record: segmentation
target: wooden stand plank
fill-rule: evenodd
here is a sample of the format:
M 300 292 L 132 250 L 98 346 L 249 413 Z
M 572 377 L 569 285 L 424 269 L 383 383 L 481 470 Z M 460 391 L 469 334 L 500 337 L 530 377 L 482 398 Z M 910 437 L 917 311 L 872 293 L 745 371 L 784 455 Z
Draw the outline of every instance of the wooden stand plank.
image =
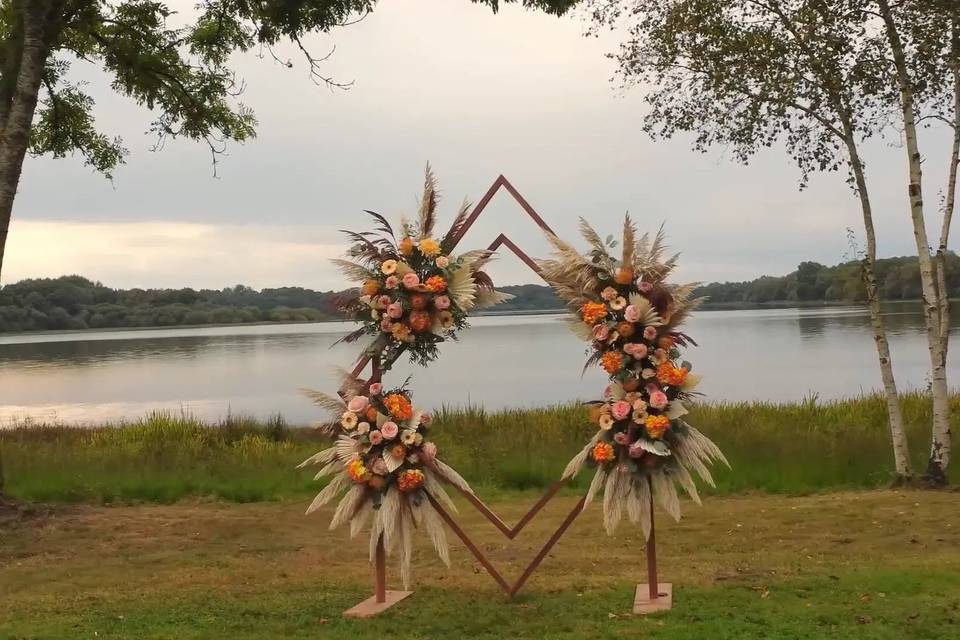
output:
M 650 589 L 648 584 L 638 584 L 636 590 L 633 611 L 634 614 L 649 614 L 672 609 L 672 583 L 660 583 L 658 586 L 658 594 L 656 598 L 650 598 Z
M 344 612 L 343 616 L 347 618 L 367 618 L 375 616 L 379 614 L 411 595 L 414 591 L 402 591 L 386 590 L 383 602 L 378 601 L 377 595 L 372 596 Z

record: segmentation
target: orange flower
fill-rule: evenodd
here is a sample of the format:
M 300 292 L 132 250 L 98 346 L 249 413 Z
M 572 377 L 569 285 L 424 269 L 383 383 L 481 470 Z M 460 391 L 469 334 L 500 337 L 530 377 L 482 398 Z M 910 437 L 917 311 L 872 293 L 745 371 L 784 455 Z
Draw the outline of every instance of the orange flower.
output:
M 618 323 L 616 329 L 620 336 L 625 338 L 629 337 L 633 335 L 635 331 L 635 327 L 633 323 L 625 321 L 621 321 L 623 322 Z
M 380 283 L 375 280 L 368 280 L 364 282 L 360 292 L 364 295 L 371 296 L 375 295 L 380 289 Z
M 390 450 L 390 454 L 394 459 L 401 460 L 406 456 L 406 448 L 401 444 L 395 444 Z
M 425 283 L 426 288 L 433 293 L 439 293 L 443 291 L 447 288 L 447 281 L 441 276 L 436 275 L 428 278 Z
M 410 327 L 402 323 L 397 323 L 392 326 L 391 331 L 393 338 L 399 341 L 410 341 L 411 335 Z
M 401 492 L 411 492 L 423 486 L 425 479 L 424 474 L 419 469 L 409 469 L 402 472 L 398 477 L 397 481 L 398 487 Z
M 426 308 L 429 302 L 429 297 L 425 294 L 413 294 L 410 298 L 411 307 L 416 310 L 421 310 Z
M 592 450 L 592 458 L 599 464 L 604 464 L 611 461 L 615 458 L 615 454 L 613 446 L 606 442 L 601 441 L 595 444 Z
M 401 394 L 390 394 L 385 398 L 384 403 L 390 414 L 394 418 L 400 420 L 407 420 L 411 418 L 413 411 L 411 402 L 407 397 Z
M 585 323 L 592 325 L 596 324 L 596 323 L 607 315 L 607 309 L 605 304 L 588 302 L 584 304 L 581 310 L 582 317 Z
M 398 249 L 401 255 L 408 256 L 413 253 L 414 245 L 413 240 L 409 237 L 404 237 L 399 244 Z
M 356 483 L 362 483 L 366 482 L 369 476 L 369 472 L 362 460 L 356 459 L 347 464 L 347 472 L 352 481 Z
M 623 357 L 618 351 L 609 351 L 604 353 L 601 359 L 602 366 L 608 374 L 614 374 L 621 370 L 623 365 Z
M 670 427 L 670 420 L 666 416 L 660 415 L 651 415 L 646 418 L 645 425 L 648 435 L 654 439 L 660 439 L 663 435 Z
M 668 352 L 675 346 L 675 342 L 674 338 L 668 335 L 664 335 L 659 338 L 658 342 L 658 346 Z
M 677 368 L 671 362 L 667 362 L 660 365 L 657 370 L 657 378 L 662 384 L 670 386 L 677 386 L 682 385 L 688 375 L 688 371 L 683 368 Z
M 439 255 L 440 251 L 440 246 L 438 242 L 431 238 L 427 238 L 420 241 L 418 245 L 419 250 L 424 256 L 431 257 Z
M 377 409 L 373 406 L 369 406 L 366 411 L 366 418 L 371 422 L 376 420 L 378 413 Z
M 409 322 L 411 327 L 414 331 L 419 333 L 428 330 L 433 324 L 432 319 L 428 311 L 421 310 L 420 310 L 410 312 Z
M 633 271 L 629 269 L 623 268 L 617 271 L 614 277 L 615 283 L 622 285 L 627 285 L 632 283 L 633 277 Z

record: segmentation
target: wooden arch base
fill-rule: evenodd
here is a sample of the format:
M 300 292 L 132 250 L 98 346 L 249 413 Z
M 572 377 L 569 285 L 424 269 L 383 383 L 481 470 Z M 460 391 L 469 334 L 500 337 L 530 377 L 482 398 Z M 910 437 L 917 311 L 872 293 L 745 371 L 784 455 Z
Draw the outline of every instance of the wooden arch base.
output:
M 580 499 L 516 581 L 511 584 L 506 580 L 442 505 L 428 494 L 428 499 L 441 517 L 509 598 L 516 595 L 584 508 L 587 496 Z M 648 583 L 637 585 L 633 609 L 634 614 L 648 614 L 672 609 L 672 584 L 658 581 L 653 511 L 654 507 L 652 493 L 650 500 L 651 530 L 646 546 Z M 382 537 L 376 549 L 374 566 L 375 586 L 374 595 L 344 612 L 346 618 L 366 618 L 375 616 L 412 595 L 413 591 L 392 591 L 386 589 L 386 556 Z M 482 514 L 508 539 L 514 539 L 521 531 L 567 482 L 561 481 L 555 482 L 514 527 L 509 526 L 475 495 L 448 482 L 438 470 L 434 469 L 436 474 L 457 491 Z M 454 248 L 480 215 L 500 188 L 504 188 L 517 202 L 528 216 L 544 231 L 553 233 L 549 226 L 504 176 L 500 175 L 483 196 L 454 240 Z M 379 357 L 362 356 L 351 373 L 358 378 L 368 365 L 372 369 L 367 384 L 380 381 L 384 370 L 390 367 L 403 350 L 398 350 L 390 362 L 380 362 Z M 502 232 L 489 246 L 488 250 L 495 251 L 504 245 L 509 249 L 538 275 L 542 275 L 536 262 Z

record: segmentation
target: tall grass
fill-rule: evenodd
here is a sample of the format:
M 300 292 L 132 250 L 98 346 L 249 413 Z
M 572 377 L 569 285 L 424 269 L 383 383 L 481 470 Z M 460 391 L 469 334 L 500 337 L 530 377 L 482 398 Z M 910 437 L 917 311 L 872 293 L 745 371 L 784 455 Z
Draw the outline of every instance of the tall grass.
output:
M 205 496 L 241 502 L 304 496 L 318 489 L 309 471 L 296 471 L 295 465 L 326 444 L 313 429 L 289 427 L 280 416 L 265 422 L 234 416 L 215 424 L 205 424 L 186 415 L 157 413 L 136 421 L 89 429 L 30 424 L 0 431 L 9 494 L 34 501 L 169 502 L 188 496 Z M 815 397 L 801 403 L 711 403 L 695 407 L 689 419 L 719 444 L 731 462 L 732 470 L 717 469 L 717 493 L 756 491 L 791 493 L 885 486 L 890 480 L 893 468 L 883 400 L 876 396 L 821 404 Z M 443 457 L 478 488 L 486 491 L 540 489 L 556 479 L 566 463 L 593 431 L 581 407 L 560 406 L 540 409 L 487 412 L 478 407 L 440 410 L 432 430 Z M 905 395 L 903 405 L 914 462 L 921 468 L 925 457 L 930 420 L 930 403 L 920 395 Z M 960 399 L 954 398 L 954 416 L 960 411 Z

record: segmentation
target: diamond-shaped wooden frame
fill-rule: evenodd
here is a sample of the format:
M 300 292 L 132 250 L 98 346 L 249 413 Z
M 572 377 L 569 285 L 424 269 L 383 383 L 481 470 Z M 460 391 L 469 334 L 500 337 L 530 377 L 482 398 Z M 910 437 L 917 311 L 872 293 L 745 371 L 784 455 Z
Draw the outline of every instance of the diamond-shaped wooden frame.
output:
M 509 598 L 513 597 L 524 585 L 543 560 L 584 508 L 586 496 L 580 499 L 516 581 L 511 584 L 500 573 L 443 506 L 428 494 L 428 499 L 444 521 L 459 538 Z M 672 608 L 672 585 L 658 583 L 653 515 L 653 499 L 651 494 L 651 530 L 647 545 L 648 584 L 638 585 L 634 603 L 634 613 L 651 613 Z M 405 591 L 386 591 L 385 554 L 381 538 L 375 558 L 375 591 L 374 595 L 347 611 L 344 616 L 360 618 L 376 615 L 412 593 Z M 514 539 L 567 482 L 561 481 L 554 482 L 546 492 L 514 526 L 509 526 L 475 495 L 447 481 L 448 485 L 455 489 L 509 539 Z M 516 201 L 530 218 L 544 231 L 553 233 L 551 228 L 501 173 L 476 205 L 454 240 L 454 248 L 474 224 L 500 188 L 504 188 Z M 369 364 L 372 371 L 365 384 L 380 381 L 384 370 L 389 368 L 402 353 L 402 349 L 396 352 L 390 362 L 382 363 L 368 355 L 361 356 L 351 373 L 359 378 Z M 492 252 L 504 245 L 536 273 L 543 276 L 536 262 L 504 233 L 500 233 L 487 248 Z M 435 473 L 446 481 L 441 472 L 434 468 Z

